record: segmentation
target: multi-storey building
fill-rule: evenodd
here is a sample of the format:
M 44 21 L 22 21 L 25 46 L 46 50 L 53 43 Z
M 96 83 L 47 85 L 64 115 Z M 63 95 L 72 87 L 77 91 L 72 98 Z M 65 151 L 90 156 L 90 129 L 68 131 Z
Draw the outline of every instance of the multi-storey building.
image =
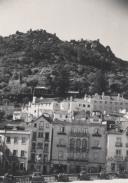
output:
M 32 135 L 31 150 L 30 171 L 38 171 L 45 174 L 49 172 L 50 161 L 51 157 L 51 149 L 52 131 L 52 127 L 51 120 L 49 117 L 49 116 L 44 115 L 31 122 L 31 124 L 29 124 L 32 131 Z
M 71 100 L 67 100 L 60 102 L 60 110 L 64 111 L 68 111 L 69 113 L 75 111 L 92 111 L 92 106 L 89 100 L 80 99 L 76 98 L 74 100 L 71 96 L 70 99 Z
M 119 126 L 115 128 L 109 131 L 108 130 L 107 139 L 107 147 L 106 164 L 106 170 L 109 172 L 121 172 L 128 171 L 128 128 L 124 129 L 119 128 Z
M 30 151 L 31 137 L 31 133 L 30 131 L 25 129 L 23 126 L 10 125 L 8 126 L 2 127 L 2 129 L 0 129 L 0 148 L 1 156 L 1 161 L 3 168 L 4 169 L 13 171 L 14 174 L 17 171 L 21 172 L 25 172 L 28 171 L 28 163 L 30 159 Z
M 85 95 L 84 99 L 86 102 L 90 102 L 90 104 L 92 107 L 92 112 L 93 110 L 104 112 L 102 113 L 107 112 L 105 113 L 120 112 L 118 111 L 124 109 L 128 110 L 128 100 L 122 97 L 118 94 L 118 96 L 105 96 L 104 93 L 101 95 L 95 94 L 95 95 L 90 97 L 86 96 Z
M 58 172 L 67 172 L 78 173 L 79 171 L 83 169 L 87 169 L 91 171 L 95 170 L 100 171 L 105 166 L 106 152 L 106 125 L 102 125 L 101 123 L 87 123 L 87 121 L 73 121 L 72 123 L 64 122 L 56 120 L 53 124 L 53 141 L 52 145 L 51 166 L 51 171 Z

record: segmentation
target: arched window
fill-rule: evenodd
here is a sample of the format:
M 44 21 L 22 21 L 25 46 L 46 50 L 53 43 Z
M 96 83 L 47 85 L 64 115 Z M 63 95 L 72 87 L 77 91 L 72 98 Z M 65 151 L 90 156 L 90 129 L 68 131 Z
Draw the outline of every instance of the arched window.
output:
M 78 139 L 76 141 L 76 151 L 79 152 L 80 152 L 81 145 L 81 141 L 82 140 Z
M 82 152 L 83 152 L 87 151 L 88 145 L 87 141 L 88 140 L 84 139 L 82 141 Z
M 75 146 L 75 141 L 72 137 L 70 140 L 70 149 L 71 151 L 74 150 Z

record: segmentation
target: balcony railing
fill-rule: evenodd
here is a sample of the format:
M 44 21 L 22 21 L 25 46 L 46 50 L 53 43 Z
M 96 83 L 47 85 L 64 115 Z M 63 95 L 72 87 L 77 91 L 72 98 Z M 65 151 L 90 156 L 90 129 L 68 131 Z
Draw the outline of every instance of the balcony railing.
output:
M 75 132 L 71 131 L 70 134 L 70 136 L 75 137 L 87 137 L 89 135 L 85 132 L 86 133 L 82 132 Z
M 77 161 L 82 162 L 88 162 L 88 158 L 80 158 L 68 157 L 67 160 L 70 161 L 74 161 L 79 162 Z
M 92 149 L 99 149 L 100 151 L 101 147 L 102 146 L 92 146 Z
M 97 137 L 101 137 L 102 135 L 98 133 L 93 133 L 92 136 Z
M 87 148 L 79 148 L 79 149 L 75 147 L 76 148 L 72 148 L 71 147 L 67 148 L 68 152 L 72 152 L 77 153 L 77 152 L 84 153 L 88 153 L 89 150 L 87 146 Z
M 117 147 L 122 147 L 123 145 L 123 143 L 121 142 L 116 142 L 115 145 Z
M 123 156 L 119 155 L 115 155 L 114 158 L 116 161 L 123 161 L 124 160 Z
M 66 147 L 66 145 L 62 144 L 57 144 L 57 147 Z
M 61 135 L 66 135 L 66 132 L 59 132 L 56 134 Z

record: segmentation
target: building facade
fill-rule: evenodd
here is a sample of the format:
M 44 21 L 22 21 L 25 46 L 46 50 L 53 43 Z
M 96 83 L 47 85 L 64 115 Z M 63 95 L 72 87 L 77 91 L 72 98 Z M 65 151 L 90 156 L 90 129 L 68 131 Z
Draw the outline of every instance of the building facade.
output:
M 45 174 L 49 173 L 49 169 L 51 156 L 51 150 L 52 132 L 52 126 L 50 118 L 45 116 L 42 116 L 33 121 L 29 124 L 32 131 L 31 151 L 31 157 L 29 166 L 31 171 L 38 171 L 44 174 Z
M 106 164 L 106 170 L 109 172 L 121 172 L 128 171 L 128 130 L 127 128 L 123 130 L 118 127 L 117 128 L 112 130 L 108 132 L 107 137 L 107 147 Z
M 101 95 L 95 94 L 95 95 L 90 97 L 86 96 L 85 96 L 84 100 L 87 102 L 90 102 L 90 104 L 92 107 L 92 111 L 101 111 L 103 113 L 109 113 L 107 114 L 114 112 L 119 112 L 121 110 L 126 109 L 127 112 L 128 108 L 128 100 L 122 97 L 118 94 L 118 96 L 108 96 L 104 95 L 104 93 Z
M 3 167 L 6 171 L 8 170 L 14 173 L 18 171 L 19 172 L 27 172 L 29 168 L 28 164 L 30 159 L 30 154 L 31 136 L 31 132 L 25 129 L 20 129 L 20 128 L 15 126 L 14 128 L 13 125 L 10 129 L 10 126 L 3 129 L 0 129 L 0 145 L 1 159 L 1 163 Z
M 100 171 L 105 166 L 106 154 L 106 125 L 99 124 L 93 123 L 88 123 L 85 121 L 75 121 L 71 123 L 59 121 L 55 121 L 53 124 L 53 141 L 52 145 L 51 166 L 51 170 L 55 172 L 54 173 L 58 172 L 75 173 L 81 172 L 79 171 L 86 169 L 89 171 Z

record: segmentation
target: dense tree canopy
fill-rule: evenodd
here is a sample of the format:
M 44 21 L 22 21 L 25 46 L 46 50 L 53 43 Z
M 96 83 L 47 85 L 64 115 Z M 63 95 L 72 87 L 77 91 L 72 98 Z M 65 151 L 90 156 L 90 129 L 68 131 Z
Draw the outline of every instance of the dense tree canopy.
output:
M 47 33 L 45 30 L 34 30 L 36 31 L 29 30 L 26 34 L 18 31 L 14 34 L 7 37 L 0 37 L 0 87 L 1 93 L 20 93 L 24 93 L 28 94 L 33 92 L 35 86 L 47 86 L 53 94 L 54 92 L 59 96 L 64 96 L 68 90 L 75 90 L 79 91 L 83 95 L 85 93 L 92 94 L 96 92 L 99 93 L 103 92 L 111 94 L 116 94 L 119 92 L 128 97 L 127 87 L 128 69 L 128 63 L 120 59 L 115 57 L 109 46 L 103 46 L 100 42 L 100 40 L 95 40 L 93 41 L 81 39 L 81 40 L 62 41 L 54 34 Z M 20 79 L 20 83 L 18 82 L 19 78 L 19 72 L 21 77 Z

